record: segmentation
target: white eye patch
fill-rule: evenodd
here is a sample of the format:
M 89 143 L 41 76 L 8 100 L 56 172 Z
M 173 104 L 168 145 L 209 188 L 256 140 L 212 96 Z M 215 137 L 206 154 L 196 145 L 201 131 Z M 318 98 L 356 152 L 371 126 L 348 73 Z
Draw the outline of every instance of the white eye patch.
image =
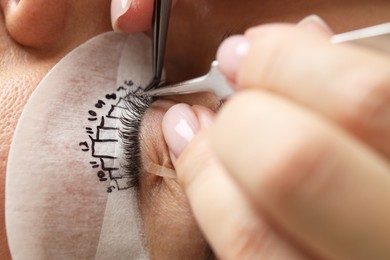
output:
M 9 244 L 13 259 L 144 259 L 148 257 L 142 232 L 142 223 L 138 208 L 136 191 L 130 188 L 128 178 L 120 169 L 121 150 L 118 136 L 119 118 L 123 107 L 121 102 L 125 94 L 147 84 L 151 77 L 151 48 L 149 39 L 143 35 L 127 35 L 112 33 L 106 33 L 87 42 L 69 54 L 56 65 L 39 85 L 27 104 L 16 129 L 9 156 L 6 181 L 6 225 Z

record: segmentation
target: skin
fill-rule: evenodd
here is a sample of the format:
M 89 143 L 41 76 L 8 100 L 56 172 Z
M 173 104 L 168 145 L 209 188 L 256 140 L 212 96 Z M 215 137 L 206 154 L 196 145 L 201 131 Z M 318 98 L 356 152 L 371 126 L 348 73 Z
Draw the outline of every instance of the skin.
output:
M 24 1 L 18 6 L 11 8 L 6 0 L 1 0 L 2 16 L 0 22 L 0 76 L 1 80 L 0 109 L 0 202 L 0 259 L 9 259 L 4 226 L 4 184 L 7 156 L 15 125 L 30 95 L 39 82 L 54 65 L 65 55 L 74 48 L 97 34 L 110 30 L 109 1 L 69 0 L 58 1 L 54 4 L 41 4 L 42 1 Z M 384 22 L 389 18 L 390 3 L 386 0 L 378 1 L 366 0 L 352 1 L 321 0 L 311 4 L 287 0 L 275 1 L 265 0 L 260 4 L 255 0 L 248 0 L 244 4 L 238 1 L 205 1 L 179 0 L 172 11 L 171 25 L 166 56 L 166 67 L 168 79 L 173 82 L 180 81 L 206 72 L 222 39 L 228 34 L 243 33 L 248 27 L 267 22 L 288 22 L 295 23 L 307 15 L 315 13 L 324 18 L 336 33 Z M 182 188 L 176 180 L 159 178 L 151 176 L 142 178 L 140 190 L 141 213 L 143 217 L 151 256 L 169 259 L 180 258 L 193 258 L 197 259 L 213 257 L 202 234 L 197 227 L 199 223 L 213 249 L 223 258 L 234 258 L 245 250 L 238 250 L 229 255 L 229 251 L 224 251 L 230 244 L 218 238 L 206 225 L 213 226 L 198 209 L 188 187 L 191 179 L 182 176 L 190 176 L 189 170 L 183 170 L 180 178 L 191 203 L 191 210 Z M 298 259 L 311 255 L 312 251 L 323 252 L 322 245 L 328 243 L 321 240 L 315 245 L 303 246 L 306 242 L 295 243 L 285 238 L 290 236 L 290 232 L 279 233 L 265 225 L 255 227 L 260 232 L 270 234 L 266 244 L 262 239 L 254 239 L 259 243 L 265 244 L 263 254 L 271 254 L 276 251 Z M 199 95 L 190 97 L 172 97 L 168 103 L 153 106 L 145 118 L 145 125 L 159 125 L 164 114 L 173 103 L 182 102 L 198 103 L 215 110 L 216 102 L 208 98 L 205 104 L 203 96 Z M 161 131 L 148 131 L 145 126 L 142 133 L 151 136 L 150 143 L 143 143 L 144 157 L 159 163 L 169 156 L 167 148 L 164 144 Z M 235 188 L 237 184 L 247 186 L 243 181 L 233 182 L 223 174 L 217 175 L 217 179 L 210 183 L 208 191 L 213 190 L 219 181 L 232 187 L 232 201 L 240 202 L 233 205 L 242 207 L 247 217 L 258 217 L 258 210 L 253 209 L 245 196 Z M 128 18 L 131 13 L 144 12 L 150 16 L 151 0 L 147 0 L 136 10 L 130 9 L 119 25 L 129 32 L 147 30 L 150 19 L 143 17 L 139 24 Z M 214 135 L 222 131 L 235 115 L 232 111 L 241 107 L 250 97 L 241 94 L 235 103 L 225 110 L 218 121 Z M 246 60 L 246 69 L 242 69 L 239 80 L 241 88 L 258 88 L 263 85 L 258 79 L 251 79 L 250 74 L 257 70 Z M 193 154 L 179 160 L 177 167 L 194 165 Z M 310 104 L 308 106 L 322 117 L 333 119 L 330 115 Z M 264 99 L 277 110 L 281 104 L 265 97 L 257 97 Z M 199 110 L 198 116 L 210 117 L 210 110 Z M 305 242 L 310 235 L 317 236 L 309 232 L 296 240 Z M 269 210 L 270 215 L 278 217 L 282 214 L 277 209 Z M 200 144 L 211 137 L 202 138 L 202 132 L 198 139 Z M 294 117 L 301 118 L 301 111 L 292 112 Z M 284 223 L 289 227 L 300 227 L 295 223 Z M 290 94 L 275 89 L 282 97 Z M 227 141 L 222 139 L 215 140 L 218 151 L 218 144 Z M 261 38 L 261 34 L 252 33 L 255 40 Z M 227 154 L 223 161 L 227 166 L 230 159 Z M 298 97 L 293 98 L 298 103 L 305 103 Z M 337 127 L 345 128 L 345 126 L 336 121 Z M 197 221 L 192 217 L 192 210 L 196 213 Z M 226 236 L 234 241 L 234 233 Z M 194 141 L 194 153 L 199 151 Z M 363 138 L 364 142 L 371 144 L 371 140 Z M 126 23 L 131 23 L 135 26 L 125 27 Z M 290 106 L 279 108 L 284 112 Z M 281 118 L 290 116 L 281 112 Z M 208 149 L 206 141 L 206 150 L 214 152 L 213 148 Z M 216 168 L 214 172 L 221 172 L 220 168 Z M 250 198 L 260 196 L 253 193 Z M 248 255 L 259 252 L 248 251 Z M 150 216 L 158 217 L 155 222 Z M 344 19 L 347 12 L 349 19 Z M 293 235 L 295 229 L 291 228 Z
M 197 135 L 175 162 L 179 179 L 186 192 L 196 219 L 215 253 L 222 259 L 250 259 L 254 258 L 277 259 L 388 259 L 390 254 L 387 244 L 390 234 L 388 220 L 390 212 L 388 205 L 390 182 L 389 174 L 388 125 L 389 58 L 383 54 L 351 46 L 336 46 L 329 43 L 329 35 L 309 27 L 275 24 L 252 28 L 244 34 L 250 45 L 249 53 L 235 60 L 239 64 L 234 81 L 239 92 L 227 103 L 211 125 L 200 125 Z
M 40 1 L 23 1 L 23 9 L 9 7 L 6 1 L 0 1 L 2 10 L 0 24 L 0 74 L 1 82 L 0 101 L 2 105 L 0 109 L 0 187 L 0 259 L 10 259 L 5 230 L 4 213 L 4 198 L 6 163 L 12 136 L 18 119 L 30 95 L 41 80 L 51 68 L 68 52 L 94 35 L 110 30 L 109 2 L 100 0 L 98 1 L 56 1 L 57 5 L 40 4 Z M 56 26 L 60 25 L 57 33 L 53 34 L 52 31 L 57 29 L 49 28 L 53 25 L 45 19 L 50 19 Z M 74 26 L 75 21 L 80 21 L 83 17 L 83 26 Z M 87 11 L 88 4 L 94 10 L 93 14 Z M 37 19 L 29 13 L 34 12 L 42 19 Z M 65 11 L 68 15 L 54 15 Z M 73 5 L 74 9 L 70 10 L 68 5 Z M 51 15 L 43 15 L 47 12 Z M 104 17 L 98 20 L 97 17 Z

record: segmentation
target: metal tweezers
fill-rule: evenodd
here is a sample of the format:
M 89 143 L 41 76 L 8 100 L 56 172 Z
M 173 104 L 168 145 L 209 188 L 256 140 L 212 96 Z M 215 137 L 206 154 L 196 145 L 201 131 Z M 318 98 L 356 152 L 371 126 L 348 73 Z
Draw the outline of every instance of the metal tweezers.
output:
M 154 0 L 153 25 L 153 37 L 152 35 L 153 43 L 152 57 L 153 59 L 153 77 L 150 83 L 143 89 L 146 91 L 153 89 L 161 85 L 161 80 L 164 63 L 166 44 L 169 22 L 172 0 Z
M 180 83 L 148 91 L 145 93 L 152 96 L 177 95 L 204 92 L 212 92 L 221 99 L 227 98 L 234 93 L 234 91 L 223 74 L 222 74 L 218 68 L 218 61 L 213 61 L 209 73 L 204 76 L 193 79 Z M 344 33 L 332 36 L 330 41 L 335 44 L 344 43 L 351 43 L 383 52 L 385 54 L 390 55 L 390 23 L 388 23 L 379 25 L 358 30 Z

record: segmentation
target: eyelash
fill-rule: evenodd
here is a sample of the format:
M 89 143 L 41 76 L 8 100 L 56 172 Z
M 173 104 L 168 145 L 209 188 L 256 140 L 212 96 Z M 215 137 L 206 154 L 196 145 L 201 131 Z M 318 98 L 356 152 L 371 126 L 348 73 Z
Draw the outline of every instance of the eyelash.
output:
M 128 183 L 130 188 L 137 187 L 139 186 L 141 163 L 140 136 L 141 125 L 143 117 L 146 111 L 155 100 L 155 98 L 148 96 L 132 92 L 126 95 L 125 102 L 126 108 L 124 111 L 120 120 L 122 126 L 119 132 L 124 152 L 124 160 L 121 167 L 125 176 L 130 178 Z

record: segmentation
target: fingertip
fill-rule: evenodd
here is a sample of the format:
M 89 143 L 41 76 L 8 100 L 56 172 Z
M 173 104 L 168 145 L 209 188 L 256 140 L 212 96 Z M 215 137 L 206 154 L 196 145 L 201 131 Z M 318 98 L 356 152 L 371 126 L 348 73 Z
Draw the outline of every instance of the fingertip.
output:
M 151 28 L 152 23 L 152 19 L 154 7 L 154 0 L 112 0 L 111 5 L 111 21 L 114 31 L 130 33 L 144 32 Z M 172 0 L 172 7 L 176 4 L 177 0 Z
M 240 35 L 236 35 L 228 38 L 224 41 L 218 49 L 217 54 L 217 59 L 219 63 L 219 68 L 221 72 L 225 74 L 229 81 L 235 82 L 237 77 L 238 71 L 243 60 L 248 53 L 250 48 L 250 43 L 248 39 L 244 36 Z
M 197 132 L 201 129 L 209 128 L 212 125 L 214 117 L 214 112 L 207 108 L 199 105 L 190 106 L 187 104 L 181 103 L 173 106 L 167 111 L 162 120 L 162 127 L 164 138 L 170 151 L 171 158 L 175 161 L 192 140 Z
M 130 2 L 129 1 L 113 0 L 111 2 L 111 20 L 112 26 L 115 31 L 118 31 L 119 29 L 118 27 L 117 20 L 126 12 L 129 7 Z
M 179 157 L 180 155 L 193 138 L 195 134 L 199 129 L 199 122 L 195 114 L 190 106 L 184 103 L 180 103 L 173 106 L 167 111 L 163 118 L 162 123 L 162 128 L 164 137 L 170 151 L 173 156 Z
M 113 29 L 116 31 L 131 33 L 143 32 L 149 29 L 151 25 L 152 21 L 153 8 L 154 6 L 153 0 L 112 0 L 111 5 L 111 20 Z
M 297 27 L 301 28 L 307 31 L 313 32 L 319 35 L 321 35 L 325 37 L 329 37 L 334 34 L 332 30 L 329 26 L 320 16 L 316 15 L 313 14 L 306 17 L 299 22 L 297 23 Z

